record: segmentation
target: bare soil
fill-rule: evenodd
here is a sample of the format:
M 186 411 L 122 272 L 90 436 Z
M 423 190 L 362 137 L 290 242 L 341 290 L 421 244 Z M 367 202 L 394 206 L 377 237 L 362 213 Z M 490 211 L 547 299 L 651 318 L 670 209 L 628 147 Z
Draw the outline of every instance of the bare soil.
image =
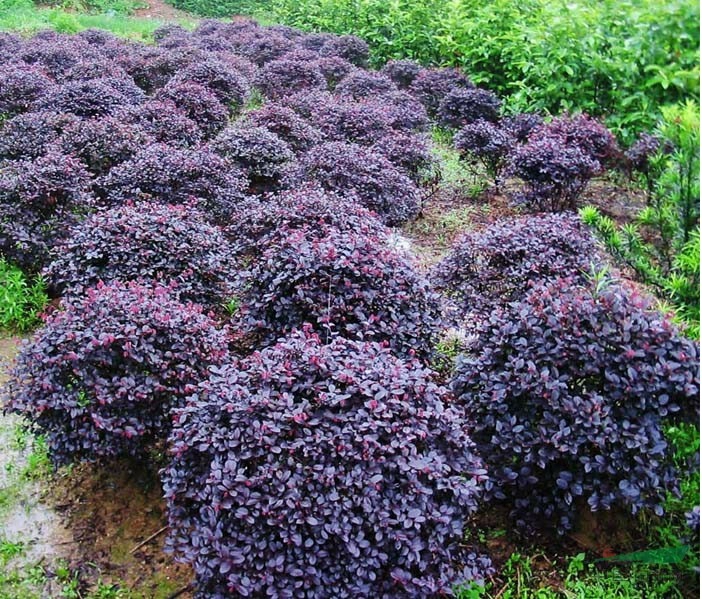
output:
M 176 21 L 185 18 L 192 18 L 189 14 L 184 12 L 161 0 L 147 0 L 147 7 L 135 11 L 134 16 L 141 18 L 158 19 L 168 21 Z

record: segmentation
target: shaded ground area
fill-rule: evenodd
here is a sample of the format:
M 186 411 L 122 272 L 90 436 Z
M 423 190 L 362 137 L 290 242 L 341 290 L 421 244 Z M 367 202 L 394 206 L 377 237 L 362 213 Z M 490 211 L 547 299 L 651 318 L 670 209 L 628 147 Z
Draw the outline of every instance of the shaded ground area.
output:
M 192 18 L 190 15 L 160 0 L 145 0 L 146 7 L 135 11 L 134 16 L 141 18 L 147 18 L 163 20 L 169 20 L 173 21 L 184 18 Z

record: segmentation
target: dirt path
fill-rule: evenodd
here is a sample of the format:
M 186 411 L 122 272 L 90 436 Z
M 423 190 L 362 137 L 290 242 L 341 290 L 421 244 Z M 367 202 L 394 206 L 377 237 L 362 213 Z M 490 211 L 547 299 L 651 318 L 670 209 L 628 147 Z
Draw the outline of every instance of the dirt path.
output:
M 193 17 L 189 14 L 173 7 L 162 0 L 146 0 L 148 6 L 144 8 L 135 11 L 134 16 L 141 18 L 148 18 L 169 21 L 176 21 L 182 19 L 192 19 Z

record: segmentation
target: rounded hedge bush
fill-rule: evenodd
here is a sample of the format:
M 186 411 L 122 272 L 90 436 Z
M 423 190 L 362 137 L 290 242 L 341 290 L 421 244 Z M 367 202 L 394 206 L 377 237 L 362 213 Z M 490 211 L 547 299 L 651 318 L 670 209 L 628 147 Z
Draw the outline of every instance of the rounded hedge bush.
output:
M 518 525 L 528 528 L 552 527 L 563 533 L 572 528 L 579 506 L 595 511 L 623 505 L 635 512 L 646 507 L 661 515 L 668 492 L 677 492 L 677 477 L 664 433 L 668 423 L 679 419 L 697 422 L 699 417 L 699 346 L 679 334 L 674 325 L 635 293 L 614 285 L 600 291 L 578 286 L 566 278 L 534 287 L 523 301 L 493 313 L 481 333 L 475 352 L 460 359 L 451 385 L 475 425 L 473 436 L 489 468 L 494 485 L 490 495 L 508 501 Z
M 400 361 L 379 345 L 338 339 L 327 345 L 314 335 L 298 333 L 245 360 L 216 369 L 178 416 L 171 438 L 171 464 L 162 472 L 171 532 L 167 544 L 195 568 L 197 597 L 260 596 L 326 598 L 340 597 L 419 598 L 451 594 L 452 584 L 482 580 L 492 572 L 489 560 L 462 549 L 464 522 L 477 508 L 486 471 L 474 455 L 461 412 L 447 403 L 446 391 L 431 382 L 430 374 L 416 362 Z
M 50 111 L 37 111 L 17 115 L 6 121 L 0 130 L 0 160 L 34 159 L 46 154 L 65 129 L 77 120 L 73 115 Z
M 122 455 L 141 456 L 157 442 L 165 439 L 171 429 L 171 409 L 183 405 L 186 398 L 207 375 L 209 366 L 223 362 L 226 356 L 226 338 L 198 306 L 181 303 L 174 298 L 171 290 L 162 286 L 116 283 L 88 290 L 85 297 L 65 300 L 60 309 L 49 316 L 45 324 L 20 351 L 8 385 L 6 409 L 26 417 L 38 433 L 45 436 L 52 460 L 57 464 L 81 460 L 91 461 Z
M 145 203 L 134 206 L 129 205 L 96 213 L 78 225 L 70 237 L 53 252 L 54 259 L 43 274 L 53 294 L 79 296 L 99 282 L 150 280 L 173 287 L 181 300 L 198 303 L 210 309 L 215 309 L 228 299 L 231 261 L 227 242 L 218 228 L 206 222 L 203 215 L 192 207 L 154 204 Z
M 249 112 L 241 119 L 248 125 L 266 128 L 288 144 L 293 151 L 298 152 L 306 150 L 322 141 L 322 133 L 312 126 L 292 109 L 275 103 L 268 103 L 260 108 Z

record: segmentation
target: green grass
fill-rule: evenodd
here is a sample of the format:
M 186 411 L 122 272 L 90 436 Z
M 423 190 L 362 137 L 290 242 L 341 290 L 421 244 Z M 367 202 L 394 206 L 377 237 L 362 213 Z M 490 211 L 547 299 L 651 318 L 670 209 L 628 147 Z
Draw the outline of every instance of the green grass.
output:
M 0 256 L 0 331 L 8 331 L 25 332 L 36 326 L 40 321 L 38 315 L 45 307 L 48 301 L 43 282 L 38 278 L 31 280 L 18 268 L 8 263 Z

